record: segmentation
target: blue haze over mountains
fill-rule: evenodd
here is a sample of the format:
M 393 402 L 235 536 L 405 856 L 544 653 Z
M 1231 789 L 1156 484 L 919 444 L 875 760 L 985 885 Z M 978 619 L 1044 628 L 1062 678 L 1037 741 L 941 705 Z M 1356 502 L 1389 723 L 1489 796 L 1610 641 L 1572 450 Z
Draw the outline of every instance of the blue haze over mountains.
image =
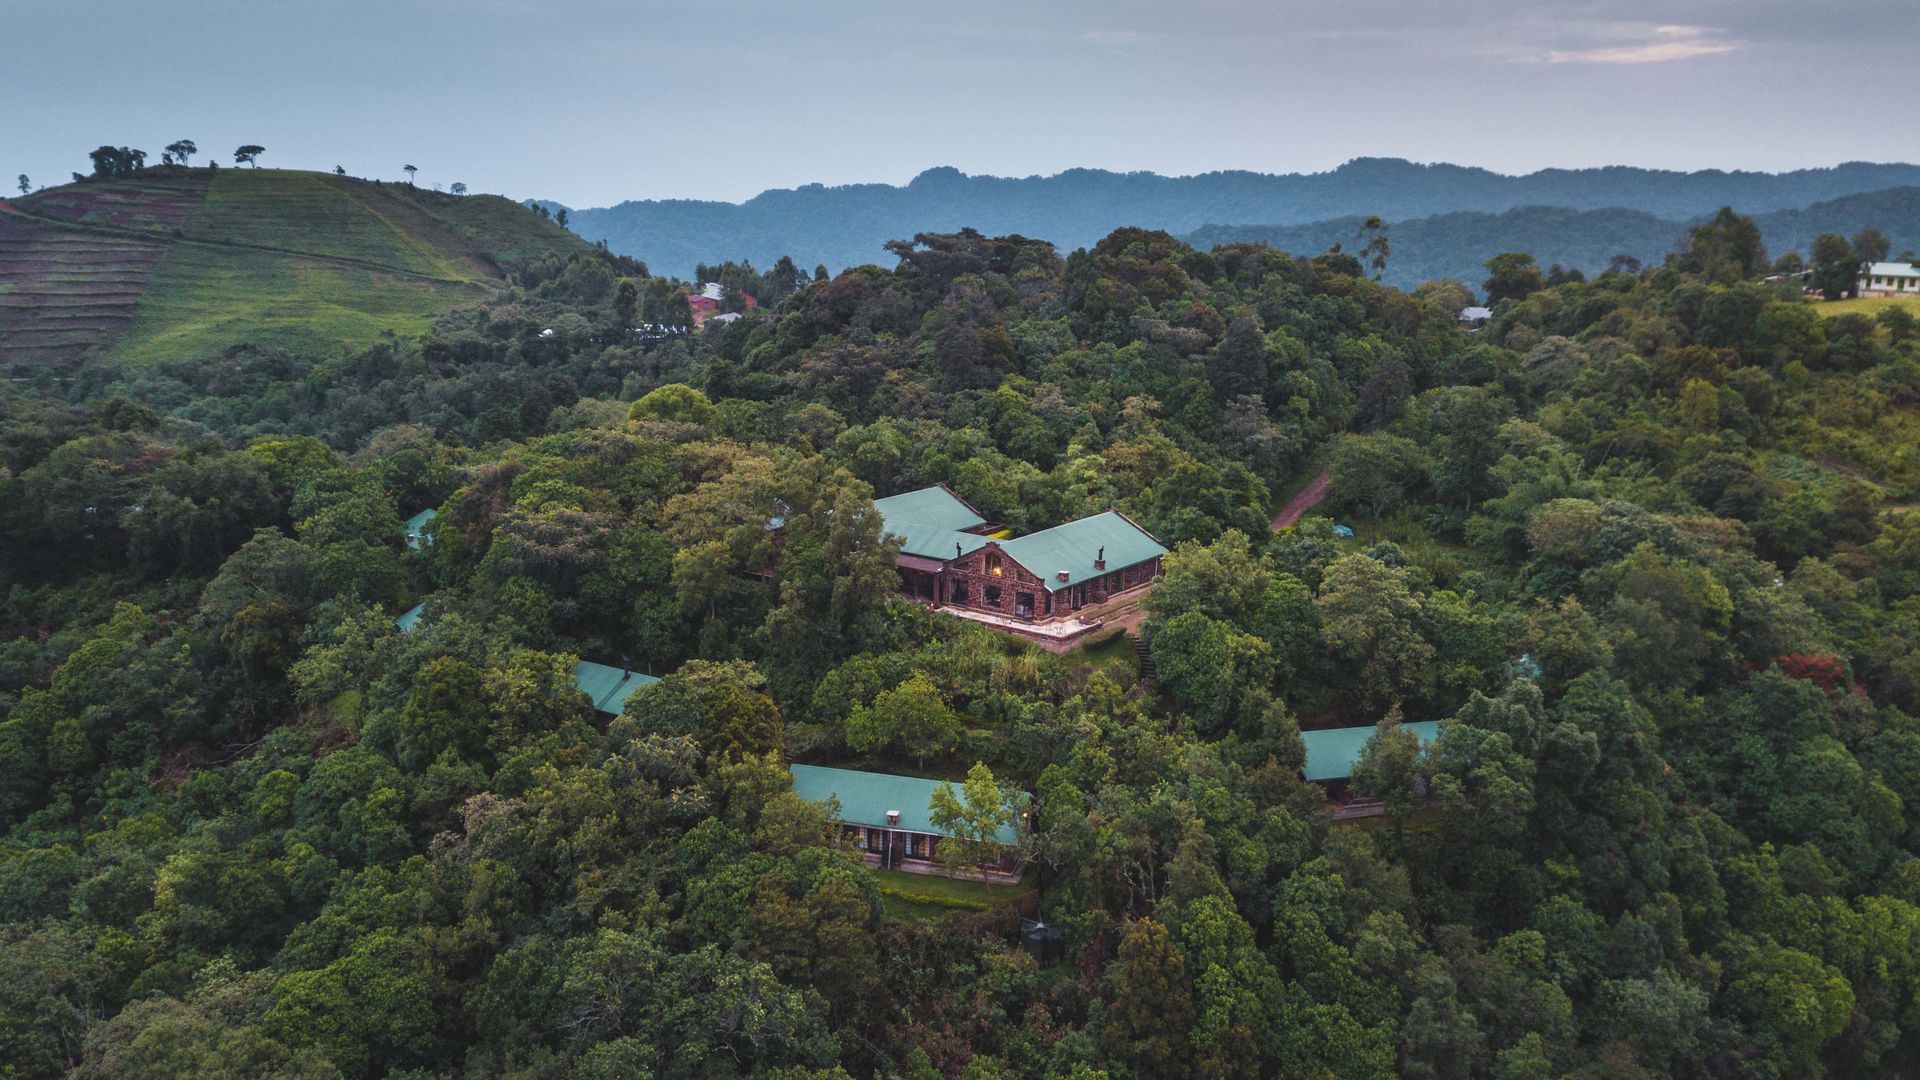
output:
M 905 185 L 808 186 L 767 191 L 743 203 L 690 200 L 634 200 L 607 208 L 573 208 L 569 214 L 576 233 L 646 261 L 654 271 L 688 277 L 696 264 L 746 259 L 763 268 L 785 253 L 807 268 L 821 262 L 833 270 L 868 262 L 891 264 L 885 241 L 970 226 L 988 234 L 1020 233 L 1053 241 L 1063 252 L 1092 244 L 1118 226 L 1135 225 L 1179 233 L 1202 246 L 1255 239 L 1303 255 L 1352 238 L 1364 215 L 1376 214 L 1392 224 L 1393 255 L 1385 279 L 1405 287 L 1438 275 L 1478 282 L 1483 259 L 1500 251 L 1529 250 L 1544 266 L 1554 262 L 1593 271 L 1618 253 L 1656 262 L 1684 235 L 1687 224 L 1727 204 L 1758 219 L 1770 251 L 1805 250 L 1815 234 L 1878 225 L 1889 234 L 1895 252 L 1920 245 L 1920 165 L 1859 163 L 1781 173 L 1655 170 L 1624 166 L 1505 175 L 1474 167 L 1371 158 L 1312 174 L 1213 173 L 1183 177 L 1077 169 L 1046 177 L 970 176 L 950 167 L 929 169 Z

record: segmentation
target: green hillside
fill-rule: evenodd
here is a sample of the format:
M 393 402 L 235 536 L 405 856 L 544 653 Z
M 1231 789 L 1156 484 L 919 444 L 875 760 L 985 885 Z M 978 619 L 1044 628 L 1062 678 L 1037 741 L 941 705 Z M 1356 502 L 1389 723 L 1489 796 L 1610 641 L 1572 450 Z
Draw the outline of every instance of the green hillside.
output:
M 546 253 L 584 250 L 579 238 L 498 196 L 454 196 L 328 174 L 278 170 L 154 170 L 136 179 L 69 185 L 13 201 L 0 214 L 0 364 L 47 362 L 100 354 L 136 363 L 217 353 L 238 345 L 271 345 L 311 352 L 363 346 L 387 334 L 420 334 L 444 311 L 485 298 L 504 277 L 502 267 Z

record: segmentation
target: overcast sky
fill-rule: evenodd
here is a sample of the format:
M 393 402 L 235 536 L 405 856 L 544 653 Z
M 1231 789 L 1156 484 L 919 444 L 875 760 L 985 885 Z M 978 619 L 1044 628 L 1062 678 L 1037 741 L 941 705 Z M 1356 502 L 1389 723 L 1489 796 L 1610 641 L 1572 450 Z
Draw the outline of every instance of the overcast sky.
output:
M 1920 160 L 1911 83 L 1920 44 L 1920 0 L 1631 0 L 1579 3 L 1542 0 L 1216 0 L 1212 2 L 1013 0 L 675 0 L 0 0 L 0 175 L 63 181 L 102 141 L 158 151 L 183 136 L 224 157 L 242 141 L 268 146 L 263 164 L 398 178 L 408 162 L 429 182 L 590 206 L 649 196 L 742 199 L 771 186 L 905 180 L 935 164 L 995 175 L 1047 174 L 1078 166 L 1184 174 L 1216 170 L 1321 171 L 1360 155 L 1481 165 L 1505 172 L 1609 164 L 1778 170 L 1859 160 Z M 1872 103 L 1876 84 L 1904 99 Z

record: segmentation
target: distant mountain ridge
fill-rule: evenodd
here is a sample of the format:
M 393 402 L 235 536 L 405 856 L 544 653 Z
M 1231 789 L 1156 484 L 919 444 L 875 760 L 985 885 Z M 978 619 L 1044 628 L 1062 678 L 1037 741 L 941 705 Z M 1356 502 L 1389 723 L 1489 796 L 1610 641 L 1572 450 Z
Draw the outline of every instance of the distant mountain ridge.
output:
M 1481 264 L 1496 253 L 1516 251 L 1531 253 L 1543 268 L 1556 263 L 1590 273 L 1605 269 L 1615 255 L 1624 254 L 1655 265 L 1684 240 L 1693 220 L 1670 220 L 1640 211 L 1616 209 L 1582 211 L 1561 207 L 1523 207 L 1501 213 L 1459 212 L 1389 223 L 1391 254 L 1383 280 L 1405 288 L 1436 277 L 1455 277 L 1477 288 L 1485 273 Z M 1813 239 L 1823 231 L 1850 235 L 1871 224 L 1887 233 L 1892 251 L 1920 250 L 1920 187 L 1900 187 L 1830 199 L 1802 208 L 1753 215 L 1772 256 L 1792 251 L 1809 254 Z M 1228 243 L 1257 242 L 1297 254 L 1319 254 L 1336 242 L 1351 244 L 1364 218 L 1351 216 L 1301 225 L 1209 225 L 1183 235 L 1183 239 L 1202 250 Z
M 569 211 L 571 227 L 583 237 L 644 260 L 658 272 L 687 275 L 697 263 L 747 259 L 764 266 L 785 253 L 804 265 L 824 263 L 832 269 L 868 262 L 890 263 L 882 244 L 921 232 L 973 227 L 992 234 L 1017 232 L 1050 240 L 1065 250 L 1089 245 L 1119 226 L 1134 225 L 1184 233 L 1222 222 L 1298 225 L 1372 213 L 1396 222 L 1459 212 L 1498 214 L 1523 207 L 1561 207 L 1578 211 L 1621 209 L 1680 222 L 1730 204 L 1749 214 L 1795 209 L 1850 195 L 1920 184 L 1920 165 L 1857 162 L 1781 173 L 1655 170 L 1624 166 L 1589 169 L 1549 169 L 1514 177 L 1471 166 L 1364 157 L 1323 173 L 1266 174 L 1233 170 L 1183 177 L 1086 169 L 1022 178 L 967 175 L 952 167 L 930 168 L 905 185 L 872 184 L 768 190 L 742 203 L 694 200 L 645 200 Z

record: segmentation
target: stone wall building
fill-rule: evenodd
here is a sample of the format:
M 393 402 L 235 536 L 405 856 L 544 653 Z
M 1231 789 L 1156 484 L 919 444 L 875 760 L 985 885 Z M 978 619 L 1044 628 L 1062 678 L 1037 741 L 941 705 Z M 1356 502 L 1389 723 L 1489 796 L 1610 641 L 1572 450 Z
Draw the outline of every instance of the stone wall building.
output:
M 1166 547 L 1121 512 L 1111 510 L 1013 539 L 943 485 L 876 500 L 888 533 L 902 540 L 897 561 L 904 594 L 955 614 L 1007 621 L 1006 629 L 1043 628 L 1069 623 L 1098 625 L 1089 615 L 1124 597 L 1135 600 L 1158 579 Z

